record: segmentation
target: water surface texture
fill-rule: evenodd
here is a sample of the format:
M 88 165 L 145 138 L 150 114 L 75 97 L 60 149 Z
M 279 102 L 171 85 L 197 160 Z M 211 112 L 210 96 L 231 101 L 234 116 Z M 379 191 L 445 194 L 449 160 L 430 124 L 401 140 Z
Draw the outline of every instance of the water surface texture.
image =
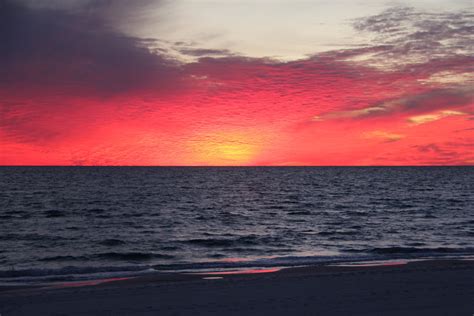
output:
M 416 258 L 431 256 L 474 255 L 474 167 L 240 167 L 236 168 L 106 167 L 0 167 L 0 281 L 30 281 L 36 278 L 65 279 L 93 273 L 101 274 L 137 271 L 276 266 L 285 266 L 360 259 Z

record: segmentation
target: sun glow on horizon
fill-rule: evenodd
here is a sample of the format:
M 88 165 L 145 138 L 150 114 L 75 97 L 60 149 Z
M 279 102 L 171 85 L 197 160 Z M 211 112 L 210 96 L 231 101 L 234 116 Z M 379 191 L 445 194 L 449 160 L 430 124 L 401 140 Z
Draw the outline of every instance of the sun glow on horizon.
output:
M 191 145 L 194 159 L 198 164 L 207 165 L 252 165 L 261 150 L 260 142 L 246 133 L 240 132 L 218 132 L 199 137 L 196 141 L 193 141 Z

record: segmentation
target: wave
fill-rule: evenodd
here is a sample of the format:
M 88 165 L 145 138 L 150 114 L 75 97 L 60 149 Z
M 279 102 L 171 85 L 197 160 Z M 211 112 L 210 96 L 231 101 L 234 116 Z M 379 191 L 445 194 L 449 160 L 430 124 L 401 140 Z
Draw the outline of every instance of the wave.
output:
M 70 262 L 74 261 L 78 262 L 97 261 L 135 261 L 133 262 L 142 261 L 148 261 L 154 259 L 174 259 L 174 256 L 166 254 L 157 253 L 139 252 L 107 252 L 103 253 L 100 253 L 88 255 L 73 256 L 69 255 L 64 255 L 45 257 L 37 259 L 38 261 L 43 262 Z
M 67 215 L 66 212 L 58 210 L 49 210 L 44 212 L 45 217 L 50 218 L 54 218 L 65 217 Z
M 215 238 L 203 239 L 193 239 L 181 241 L 184 243 L 202 246 L 207 247 L 223 247 L 246 246 L 251 246 L 260 245 L 266 242 L 269 238 L 264 237 L 260 237 L 252 235 L 244 236 L 232 239 Z
M 4 240 L 6 241 L 10 240 L 17 241 L 32 241 L 30 240 L 39 241 L 37 240 L 46 241 L 56 242 L 59 240 L 67 240 L 71 239 L 62 236 L 54 235 L 49 235 L 34 233 L 6 233 L 8 234 L 4 234 L 0 235 L 0 240 Z
M 420 247 L 402 247 L 394 246 L 396 247 L 375 248 L 369 249 L 368 252 L 379 254 L 433 254 L 440 253 L 444 254 L 444 253 L 448 254 L 453 253 L 451 254 L 460 253 L 474 253 L 474 248 L 458 248 L 440 247 L 432 248 L 424 247 L 426 248 Z
M 38 259 L 38 261 L 46 262 L 59 261 L 79 261 L 86 260 L 89 258 L 85 256 L 69 256 L 65 255 L 67 256 L 54 256 L 46 257 Z
M 175 256 L 164 254 L 155 253 L 137 252 L 110 252 L 104 253 L 97 254 L 92 257 L 96 258 L 100 258 L 114 260 L 122 260 L 139 261 L 143 261 L 155 259 L 173 259 Z
M 98 243 L 105 246 L 115 246 L 124 245 L 126 242 L 122 240 L 118 239 L 106 239 Z
M 134 272 L 141 271 L 151 268 L 147 266 L 138 266 L 134 265 L 132 266 L 114 266 L 92 267 L 86 267 L 70 266 L 54 269 L 44 269 L 40 268 L 24 269 L 20 269 L 0 270 L 0 280 L 6 278 L 31 277 L 61 276 L 79 275 L 99 273 L 120 272 Z
M 352 235 L 356 235 L 360 233 L 357 231 L 322 231 L 317 234 L 323 236 L 341 235 L 347 235 L 351 236 Z
M 0 270 L 0 284 L 25 283 L 31 284 L 98 279 L 117 276 L 134 276 L 151 273 L 214 271 L 223 271 L 231 269 L 259 268 L 280 267 L 312 266 L 332 264 L 401 259 L 429 259 L 460 258 L 474 255 L 474 248 L 457 249 L 453 248 L 386 247 L 388 248 L 374 248 L 368 251 L 360 250 L 355 250 L 351 253 L 319 256 L 291 256 L 271 257 L 225 261 L 225 256 L 221 255 L 213 256 L 215 261 L 195 262 L 174 262 L 158 264 L 137 264 L 121 266 L 70 266 L 54 269 L 42 269 Z M 148 260 L 152 258 L 164 258 L 159 254 L 137 253 L 119 253 L 112 252 L 99 254 L 94 256 L 113 260 L 126 258 L 126 260 L 135 261 Z M 55 259 L 67 260 L 72 259 L 67 256 L 59 257 Z M 167 258 L 173 256 L 163 255 Z
M 308 210 L 305 210 L 301 211 L 291 211 L 286 214 L 295 216 L 299 215 L 305 216 L 307 215 L 311 215 L 312 213 L 312 212 Z

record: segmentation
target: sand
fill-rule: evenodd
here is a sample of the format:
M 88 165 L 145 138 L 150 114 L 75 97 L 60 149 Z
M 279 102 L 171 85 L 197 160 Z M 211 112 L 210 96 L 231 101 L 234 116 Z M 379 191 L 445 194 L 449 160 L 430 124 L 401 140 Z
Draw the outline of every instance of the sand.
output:
M 209 275 L 163 274 L 124 280 L 103 280 L 90 283 L 66 284 L 45 288 L 0 289 L 0 316 L 28 315 L 303 315 L 474 315 L 474 261 L 424 261 L 405 264 L 384 266 L 346 267 L 323 266 L 286 269 L 272 273 Z

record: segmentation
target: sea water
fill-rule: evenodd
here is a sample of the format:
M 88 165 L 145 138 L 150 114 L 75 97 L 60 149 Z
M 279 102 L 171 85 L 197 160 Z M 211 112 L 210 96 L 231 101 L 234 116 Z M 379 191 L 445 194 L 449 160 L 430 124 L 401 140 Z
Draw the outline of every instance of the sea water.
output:
M 304 265 L 361 260 L 377 260 L 407 258 L 474 256 L 474 167 L 0 167 L 0 283 L 68 280 L 150 272 Z

